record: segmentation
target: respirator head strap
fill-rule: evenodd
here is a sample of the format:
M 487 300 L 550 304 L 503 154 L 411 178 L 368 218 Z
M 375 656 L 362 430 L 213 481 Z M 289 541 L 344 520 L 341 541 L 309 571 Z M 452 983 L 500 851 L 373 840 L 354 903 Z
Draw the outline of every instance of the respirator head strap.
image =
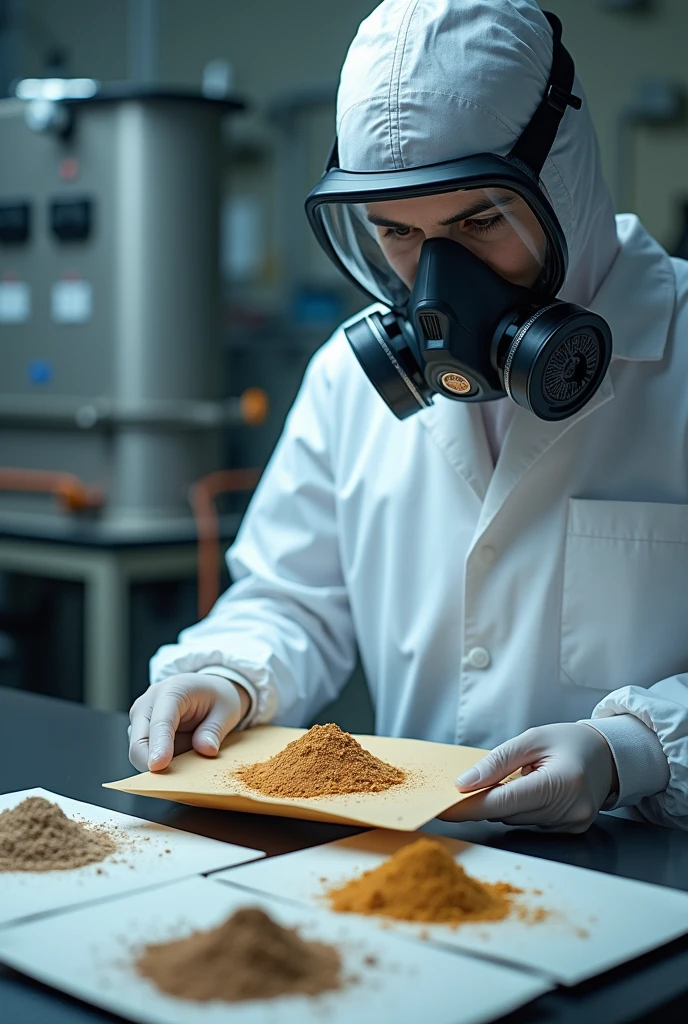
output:
M 324 177 L 331 169 L 339 166 L 338 136 L 335 134 L 328 153 L 323 174 Z
M 575 75 L 574 63 L 570 55 L 561 42 L 562 26 L 558 18 L 549 12 L 544 12 L 552 29 L 552 62 L 549 80 L 543 98 L 530 121 L 510 151 L 508 157 L 523 164 L 538 178 L 554 142 L 561 121 L 568 106 L 578 110 L 582 105 L 581 99 L 572 94 Z

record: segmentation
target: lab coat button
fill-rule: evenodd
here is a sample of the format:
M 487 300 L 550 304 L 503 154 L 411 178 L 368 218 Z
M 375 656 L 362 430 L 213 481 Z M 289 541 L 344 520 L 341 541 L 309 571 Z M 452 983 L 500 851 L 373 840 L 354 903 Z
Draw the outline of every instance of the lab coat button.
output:
M 497 553 L 495 549 L 492 546 L 486 545 L 480 549 L 480 560 L 485 567 L 489 567 L 493 565 L 496 559 Z
M 488 667 L 491 660 L 489 652 L 484 647 L 475 647 L 469 652 L 468 657 L 469 664 L 476 669 L 484 669 Z

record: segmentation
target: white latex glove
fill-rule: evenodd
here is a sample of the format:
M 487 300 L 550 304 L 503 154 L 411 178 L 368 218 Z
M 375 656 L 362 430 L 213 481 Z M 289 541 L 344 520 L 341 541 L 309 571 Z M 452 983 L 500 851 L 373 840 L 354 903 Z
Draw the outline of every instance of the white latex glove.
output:
M 494 787 L 454 806 L 442 816 L 445 820 L 458 821 L 479 820 L 500 821 L 512 825 L 538 825 L 546 829 L 581 833 L 587 830 L 618 783 L 613 757 L 607 740 L 595 728 L 583 723 L 548 725 L 530 729 L 494 749 L 456 781 L 459 792 L 468 793 L 488 787 Z M 522 768 L 520 777 L 500 785 L 501 780 Z
M 249 709 L 250 701 L 248 693 L 240 686 L 222 677 L 199 673 L 187 673 L 173 676 L 153 685 L 135 701 L 130 710 L 129 743 L 129 758 L 133 766 L 139 770 L 159 771 L 165 769 L 177 754 L 193 749 L 209 757 L 216 756 L 222 741 L 229 732 L 237 726 Z

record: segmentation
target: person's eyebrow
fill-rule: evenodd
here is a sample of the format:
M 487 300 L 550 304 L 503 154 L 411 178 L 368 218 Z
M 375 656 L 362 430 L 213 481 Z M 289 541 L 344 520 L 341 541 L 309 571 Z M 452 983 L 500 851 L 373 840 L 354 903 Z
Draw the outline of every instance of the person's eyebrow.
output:
M 373 213 L 368 213 L 367 218 L 369 222 L 376 226 L 383 227 L 398 228 L 405 229 L 413 226 L 404 223 L 395 221 L 378 215 Z
M 440 226 L 448 226 L 463 220 L 469 219 L 479 214 L 494 209 L 500 209 L 509 205 L 515 201 L 515 197 L 510 196 L 491 198 L 485 197 L 477 201 L 471 206 L 440 222 Z
M 515 202 L 515 197 L 507 196 L 498 197 L 494 200 L 484 197 L 465 209 L 440 222 L 440 226 L 447 226 L 465 220 L 492 209 L 505 207 Z M 367 216 L 369 222 L 376 226 L 393 228 L 408 229 L 414 226 L 397 221 L 369 212 Z

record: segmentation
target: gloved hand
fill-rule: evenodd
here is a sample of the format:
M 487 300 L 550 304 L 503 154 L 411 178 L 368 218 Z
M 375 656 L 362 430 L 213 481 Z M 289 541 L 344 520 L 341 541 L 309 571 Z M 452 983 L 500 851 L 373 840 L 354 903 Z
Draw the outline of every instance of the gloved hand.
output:
M 187 673 L 173 676 L 153 685 L 134 702 L 130 711 L 129 742 L 129 759 L 137 770 L 161 771 L 168 766 L 173 756 L 191 749 L 210 757 L 216 756 L 223 739 L 241 720 L 249 709 L 251 699 L 244 688 L 222 677 L 199 673 Z
M 612 791 L 618 789 L 618 779 L 610 746 L 604 736 L 586 723 L 548 725 L 530 729 L 494 749 L 472 768 L 457 779 L 457 786 L 463 794 L 489 787 L 495 787 L 453 807 L 442 816 L 445 820 L 456 821 L 480 820 L 499 821 L 512 825 L 536 824 L 546 829 L 581 833 L 588 829 Z M 522 768 L 520 777 L 498 785 L 503 779 Z

